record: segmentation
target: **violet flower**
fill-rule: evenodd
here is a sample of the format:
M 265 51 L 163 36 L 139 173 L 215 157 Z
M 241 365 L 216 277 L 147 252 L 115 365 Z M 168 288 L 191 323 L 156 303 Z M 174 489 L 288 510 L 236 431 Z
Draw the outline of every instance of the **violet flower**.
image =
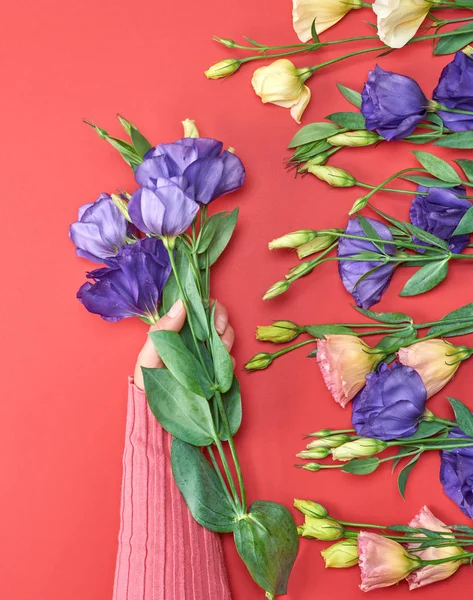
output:
M 456 503 L 462 512 L 469 517 L 473 519 L 473 447 L 466 447 L 440 451 L 441 457 L 440 480 L 447 496 Z M 458 427 L 449 432 L 448 438 L 467 438 L 463 431 Z
M 77 297 L 90 312 L 101 315 L 105 320 L 114 322 L 127 317 L 137 316 L 151 323 L 156 321 L 161 300 L 162 292 L 171 271 L 168 253 L 162 242 L 156 238 L 145 238 L 132 244 L 120 248 L 117 256 L 106 260 L 107 266 L 93 271 L 86 275 L 95 283 L 86 282 L 79 290 Z
M 452 109 L 459 110 L 473 111 L 473 60 L 461 51 L 456 53 L 454 59 L 444 67 L 440 76 L 438 84 L 433 93 L 433 99 L 441 105 Z M 460 132 L 473 130 L 473 114 L 464 114 L 439 110 L 437 113 L 446 127 L 455 132 Z

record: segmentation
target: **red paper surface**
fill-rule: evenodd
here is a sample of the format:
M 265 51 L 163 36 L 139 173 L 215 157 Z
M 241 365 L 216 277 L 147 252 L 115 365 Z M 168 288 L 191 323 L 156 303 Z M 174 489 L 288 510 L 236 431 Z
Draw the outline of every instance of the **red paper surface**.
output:
M 239 225 L 230 249 L 213 270 L 213 294 L 227 305 L 238 337 L 234 352 L 243 392 L 244 423 L 236 439 L 250 499 L 271 499 L 290 505 L 294 497 L 318 499 L 341 518 L 363 522 L 406 522 L 426 503 L 445 522 L 469 522 L 443 493 L 438 478 L 439 456 L 423 456 L 409 481 L 406 502 L 401 499 L 388 466 L 366 478 L 327 472 L 314 474 L 294 469 L 295 453 L 303 447 L 302 433 L 325 426 L 345 427 L 351 414 L 337 407 L 324 386 L 314 361 L 305 358 L 305 349 L 281 359 L 266 372 L 242 373 L 243 362 L 265 346 L 254 341 L 255 327 L 281 317 L 304 323 L 358 320 L 332 263 L 294 285 L 289 294 L 266 303 L 260 297 L 296 260 L 295 254 L 267 251 L 267 241 L 297 228 L 343 226 L 354 199 L 361 195 L 356 189 L 334 190 L 310 177 L 296 179 L 284 169 L 286 145 L 298 128 L 285 109 L 262 105 L 249 84 L 254 65 L 247 65 L 228 81 L 206 81 L 202 71 L 232 52 L 211 41 L 212 34 L 237 38 L 243 33 L 269 45 L 298 42 L 292 30 L 290 0 L 268 0 L 153 2 L 40 0 L 36 2 L 13 2 L 3 5 L 1 50 L 2 284 L 2 401 L 0 407 L 0 470 L 2 474 L 0 558 L 1 597 L 6 600 L 105 600 L 111 597 L 118 528 L 127 377 L 146 334 L 146 325 L 134 319 L 111 325 L 86 312 L 74 296 L 91 264 L 76 257 L 66 232 L 80 205 L 94 200 L 101 192 L 135 188 L 132 173 L 118 155 L 80 120 L 87 117 L 117 135 L 116 111 L 134 121 L 154 143 L 181 137 L 181 119 L 194 118 L 202 135 L 218 137 L 236 148 L 249 173 L 244 189 L 214 204 L 214 211 L 241 206 Z M 326 544 L 303 539 L 289 587 L 290 600 L 360 598 L 358 569 L 325 571 L 319 552 Z M 412 270 L 398 271 L 377 309 L 409 311 L 417 320 L 430 321 L 472 299 L 471 265 L 453 263 L 446 282 L 425 296 L 403 300 L 396 295 Z M 309 83 L 313 95 L 303 123 L 319 120 L 332 111 L 351 109 L 335 88 L 337 81 L 359 90 L 376 58 L 370 53 L 317 73 Z M 412 144 L 394 143 L 368 149 L 342 151 L 331 163 L 352 170 L 360 180 L 376 183 L 396 170 L 414 164 Z M 429 41 L 378 59 L 382 67 L 414 76 L 429 96 L 448 57 L 432 57 Z M 225 538 L 225 550 L 234 600 L 251 600 L 263 597 L 237 555 L 230 536 Z M 472 362 L 462 366 L 455 380 L 428 406 L 447 415 L 444 394 L 470 402 Z M 459 595 L 471 581 L 471 571 L 465 567 L 451 581 L 414 592 L 419 600 Z M 370 10 L 355 11 L 323 37 L 334 39 L 373 31 L 362 20 L 374 20 Z M 406 218 L 409 198 L 378 195 L 378 207 Z M 350 49 L 355 44 L 296 58 L 297 66 L 312 65 Z M 371 593 L 372 600 L 408 597 L 407 585 Z M 435 151 L 448 158 L 467 156 L 469 152 Z

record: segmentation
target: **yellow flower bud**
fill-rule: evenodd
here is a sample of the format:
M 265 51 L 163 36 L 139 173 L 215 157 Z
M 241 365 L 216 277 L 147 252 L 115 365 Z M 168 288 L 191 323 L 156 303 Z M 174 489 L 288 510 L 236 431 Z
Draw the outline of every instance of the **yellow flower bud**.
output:
M 301 330 L 298 325 L 297 325 L 291 321 L 276 321 L 270 326 L 257 326 L 256 338 L 261 341 L 266 341 L 274 343 L 285 343 L 294 340 L 299 334 Z
M 199 133 L 194 120 L 189 119 L 185 119 L 182 123 L 184 131 L 184 137 L 187 138 L 197 138 L 199 137 Z
M 263 297 L 263 300 L 271 299 L 287 291 L 290 284 L 286 281 L 281 280 L 272 285 L 267 291 Z
M 314 517 L 319 518 L 325 518 L 328 513 L 324 506 L 318 503 L 308 500 L 294 499 L 294 507 L 305 515 Z
M 338 539 L 344 534 L 344 528 L 337 522 L 331 519 L 306 516 L 305 522 L 303 525 L 299 534 L 301 537 L 317 539 L 323 541 L 329 541 Z
M 310 160 L 307 164 L 307 170 L 321 180 L 326 182 L 333 187 L 353 187 L 356 183 L 355 178 L 349 173 L 343 169 L 329 166 L 322 166 L 314 164 L 313 165 Z
M 273 358 L 271 354 L 267 353 L 258 353 L 245 364 L 245 369 L 248 371 L 258 370 L 262 370 L 268 367 L 272 362 Z
M 236 72 L 239 68 L 241 64 L 240 60 L 234 59 L 226 59 L 217 63 L 204 72 L 205 76 L 209 79 L 214 79 L 223 78 L 231 75 Z
M 302 245 L 307 243 L 316 238 L 317 234 L 316 230 L 300 230 L 293 232 L 289 233 L 279 238 L 272 240 L 268 245 L 270 250 L 274 249 L 287 248 L 297 248 Z
M 328 437 L 318 438 L 312 441 L 307 445 L 307 449 L 320 448 L 335 448 L 344 444 L 350 441 L 350 436 L 343 434 L 338 434 Z
M 348 461 L 355 458 L 367 458 L 382 452 L 387 446 L 387 442 L 373 438 L 358 438 L 360 439 L 346 443 L 341 446 L 332 449 L 332 456 L 334 460 L 344 461 Z
M 356 539 L 347 539 L 336 543 L 321 552 L 321 554 L 325 562 L 325 568 L 346 568 L 354 566 L 358 564 L 358 545 Z
M 309 262 L 305 262 L 297 265 L 290 269 L 290 270 L 285 276 L 286 279 L 292 279 L 295 277 L 301 277 L 310 273 L 314 269 L 314 265 Z
M 343 133 L 337 134 L 328 138 L 327 140 L 332 146 L 343 147 L 359 147 L 372 145 L 381 139 L 379 135 L 375 132 L 366 130 L 358 130 L 354 131 L 350 131 Z
M 338 239 L 338 233 L 343 233 L 343 230 L 335 229 L 327 230 L 334 233 L 325 233 L 317 235 L 317 237 L 311 241 L 297 248 L 297 254 L 299 259 L 303 259 L 310 255 L 326 249 L 333 244 L 336 239 Z
M 368 198 L 364 197 L 359 197 L 354 203 L 352 207 L 349 212 L 349 216 L 355 214 L 364 208 L 368 203 Z
M 296 454 L 297 457 L 305 460 L 316 459 L 322 459 L 327 457 L 330 453 L 330 448 L 318 447 L 313 449 L 305 450 L 301 451 L 300 453 Z

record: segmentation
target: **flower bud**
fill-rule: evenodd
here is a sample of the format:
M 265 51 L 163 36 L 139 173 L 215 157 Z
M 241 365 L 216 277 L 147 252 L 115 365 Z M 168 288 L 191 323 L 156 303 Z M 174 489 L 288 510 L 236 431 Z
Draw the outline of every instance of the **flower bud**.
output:
M 268 245 L 270 250 L 274 249 L 287 248 L 297 248 L 302 245 L 307 243 L 317 237 L 317 232 L 313 230 L 299 230 L 285 235 L 279 238 L 272 240 Z
M 263 300 L 271 299 L 287 291 L 290 285 L 287 281 L 281 280 L 272 285 L 267 291 L 263 297 Z
M 305 522 L 298 530 L 299 535 L 302 537 L 316 539 L 323 541 L 329 541 L 338 539 L 344 534 L 344 528 L 337 522 L 331 519 L 306 516 Z
M 291 279 L 301 277 L 310 273 L 314 269 L 314 265 L 309 262 L 305 262 L 295 266 L 292 268 L 290 270 L 285 276 L 286 279 Z
M 128 212 L 127 203 L 123 196 L 120 194 L 121 195 L 115 194 L 111 194 L 111 197 L 115 205 L 119 210 L 124 217 L 131 223 L 132 222 Z
M 214 35 L 213 40 L 216 41 L 229 48 L 232 48 L 236 46 L 236 44 L 234 40 L 226 38 L 221 38 L 217 36 L 215 36 Z
M 284 321 L 282 320 L 274 322 L 271 326 L 258 326 L 256 332 L 256 339 L 262 341 L 266 341 L 274 343 L 284 343 L 292 341 L 298 336 L 301 331 L 298 325 L 290 321 Z
M 356 200 L 355 201 L 352 207 L 349 212 L 349 215 L 352 215 L 358 212 L 364 208 L 368 203 L 368 198 L 365 197 L 361 197 Z
M 344 133 L 340 133 L 330 137 L 326 140 L 333 146 L 342 147 L 359 147 L 372 145 L 382 138 L 374 131 L 362 130 L 358 130 L 356 131 L 349 131 Z
M 189 119 L 185 119 L 182 123 L 184 131 L 184 138 L 197 138 L 199 137 L 199 133 L 194 120 Z
M 387 446 L 387 442 L 373 438 L 358 438 L 360 439 L 346 443 L 341 446 L 332 449 L 332 456 L 334 460 L 347 461 L 356 458 L 364 458 L 373 456 L 384 450 Z
M 316 472 L 320 470 L 322 468 L 320 464 L 319 463 L 311 462 L 313 463 L 308 463 L 301 465 L 297 465 L 295 466 L 300 466 L 302 469 L 311 471 L 312 472 Z
M 473 57 L 473 47 L 469 45 L 467 45 L 460 51 L 469 57 Z
M 297 254 L 299 259 L 303 259 L 310 255 L 326 249 L 335 242 L 338 238 L 338 233 L 343 233 L 343 230 L 339 229 L 330 229 L 329 231 L 334 233 L 325 233 L 317 235 L 317 237 L 311 241 L 297 248 Z
M 343 434 L 338 434 L 332 436 L 320 438 L 314 440 L 310 442 L 307 446 L 308 449 L 319 448 L 335 448 L 340 446 L 350 441 L 351 440 L 350 436 Z
M 263 352 L 257 354 L 248 361 L 245 365 L 245 370 L 250 371 L 257 370 L 261 370 L 265 369 L 272 363 L 273 357 L 271 354 Z
M 309 434 L 306 435 L 309 437 L 316 437 L 321 438 L 328 437 L 332 435 L 332 430 L 328 429 L 325 428 Z
M 328 513 L 324 506 L 318 503 L 308 500 L 294 499 L 294 507 L 305 515 L 310 516 L 317 518 L 325 518 Z
M 322 152 L 309 159 L 309 161 L 299 167 L 298 173 L 302 173 L 309 172 L 310 165 L 322 165 L 322 166 L 326 164 L 330 156 L 327 152 Z
M 345 539 L 330 546 L 321 552 L 321 554 L 325 562 L 325 568 L 346 568 L 354 566 L 358 564 L 358 548 L 357 539 Z
M 296 454 L 297 457 L 303 459 L 319 459 L 326 458 L 330 453 L 330 448 L 318 447 L 313 449 L 305 450 L 301 451 L 300 453 Z
M 209 79 L 214 79 L 223 78 L 231 75 L 236 72 L 239 68 L 241 64 L 240 60 L 234 59 L 225 59 L 211 66 L 208 70 L 204 72 L 205 76 Z
M 349 173 L 343 169 L 329 166 L 322 166 L 314 164 L 310 161 L 307 164 L 307 170 L 321 180 L 326 182 L 333 187 L 353 187 L 356 183 L 355 178 Z

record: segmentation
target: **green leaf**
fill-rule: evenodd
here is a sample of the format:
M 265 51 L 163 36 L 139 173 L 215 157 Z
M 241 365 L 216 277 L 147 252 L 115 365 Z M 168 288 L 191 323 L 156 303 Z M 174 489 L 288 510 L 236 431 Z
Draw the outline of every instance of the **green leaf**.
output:
M 417 528 L 409 527 L 411 526 L 401 525 L 391 525 L 386 528 L 386 530 L 397 531 L 397 532 L 408 533 L 417 533 Z
M 473 161 L 468 159 L 455 159 L 455 161 L 462 169 L 468 180 L 468 181 L 473 182 Z
M 337 87 L 340 92 L 344 97 L 346 99 L 353 105 L 357 107 L 361 107 L 362 102 L 362 98 L 360 93 L 345 86 L 341 84 L 337 83 Z
M 224 251 L 232 236 L 236 225 L 239 209 L 237 208 L 221 217 L 218 222 L 210 244 L 207 250 L 203 253 L 199 255 L 199 263 L 201 268 L 205 267 L 205 261 L 208 260 L 208 266 L 213 265 Z
M 451 182 L 444 182 L 438 179 L 431 178 L 431 177 L 411 175 L 407 175 L 400 178 L 402 179 L 416 183 L 428 187 L 449 188 L 453 187 Z
M 417 449 L 417 447 L 413 446 L 409 446 L 405 445 L 407 446 L 400 446 L 394 456 L 395 457 L 393 461 L 392 462 L 392 472 L 394 472 L 396 468 L 401 461 L 405 456 L 405 453 L 410 452 L 411 452 Z
M 204 398 L 183 387 L 167 369 L 152 369 L 142 367 L 147 399 L 152 412 L 163 428 L 174 436 L 190 444 L 197 446 L 208 446 L 217 438 L 208 401 Z
M 369 474 L 373 472 L 377 469 L 380 464 L 380 459 L 376 457 L 368 457 L 370 458 L 358 459 L 353 459 L 348 462 L 342 467 L 341 471 L 347 473 L 359 475 L 364 475 Z
M 242 419 L 242 409 L 240 387 L 238 379 L 234 376 L 231 388 L 222 395 L 222 399 L 229 423 L 232 436 L 234 436 L 240 427 Z M 221 440 L 225 441 L 227 440 L 227 436 L 224 430 L 223 423 L 220 423 L 220 427 L 219 436 Z
M 381 349 L 387 349 L 400 348 L 414 341 L 417 337 L 417 333 L 416 329 L 412 327 L 408 327 L 408 328 L 386 335 L 376 344 L 376 348 Z
M 229 353 L 217 332 L 214 325 L 215 303 L 211 311 L 210 322 L 212 322 L 210 340 L 213 359 L 215 371 L 215 375 L 220 392 L 224 393 L 230 390 L 234 378 L 232 361 Z
M 330 324 L 325 325 L 311 325 L 306 327 L 306 332 L 316 338 L 323 339 L 327 334 L 356 335 L 356 333 L 350 328 L 342 325 Z
M 313 40 L 315 43 L 319 43 L 320 42 L 316 29 L 316 19 L 314 18 L 313 22 L 312 20 L 311 31 L 311 36 Z
M 333 113 L 325 117 L 325 119 L 330 120 L 340 126 L 349 129 L 354 130 L 358 130 L 365 129 L 366 125 L 365 118 L 361 113 L 357 112 L 339 112 Z
M 283 506 L 274 502 L 256 501 L 250 506 L 249 513 L 237 521 L 234 531 L 234 537 L 237 550 L 253 578 L 258 585 L 268 592 L 275 595 L 286 593 L 288 579 L 297 555 L 298 547 L 298 535 L 293 519 L 289 511 Z
M 458 149 L 473 149 L 473 131 L 465 131 L 451 134 L 447 134 L 435 142 L 434 145 L 444 147 Z
M 473 206 L 471 206 L 463 216 L 457 226 L 452 235 L 457 235 L 468 234 L 473 232 Z
M 415 144 L 425 144 L 433 140 L 439 139 L 439 135 L 440 135 L 438 131 L 434 131 L 429 133 L 419 134 L 415 134 L 415 136 L 404 138 L 409 142 Z
M 428 172 L 444 182 L 449 182 L 456 185 L 461 183 L 461 179 L 451 165 L 450 165 L 445 161 L 430 153 L 419 151 L 414 151 L 414 154 L 420 163 Z
M 288 146 L 288 148 L 294 148 L 300 145 L 325 139 L 339 132 L 340 130 L 336 124 L 327 122 L 316 122 L 303 127 L 295 134 Z
M 457 28 L 448 33 L 464 31 L 465 33 L 461 35 L 458 34 L 450 36 L 446 36 L 439 39 L 436 44 L 433 53 L 435 55 L 444 55 L 454 53 L 460 50 L 473 41 L 473 23 L 468 23 Z
M 470 411 L 468 407 L 460 401 L 453 398 L 448 398 L 449 401 L 454 411 L 456 421 L 461 430 L 469 437 L 473 437 L 473 416 Z
M 386 242 L 378 233 L 375 228 L 371 225 L 369 221 L 361 215 L 358 215 L 357 218 L 360 225 L 366 237 L 371 238 L 379 241 L 375 242 L 371 242 L 380 252 L 385 253 L 385 248 Z
M 332 148 L 331 144 L 324 140 L 321 140 L 310 143 L 301 145 L 296 148 L 293 153 L 292 160 L 299 162 L 304 162 L 314 157 L 323 152 Z
M 399 312 L 377 312 L 361 308 L 355 305 L 351 306 L 358 312 L 369 318 L 378 322 L 385 323 L 396 324 L 409 323 L 413 323 L 413 319 L 408 314 Z
M 406 222 L 405 225 L 410 234 L 422 241 L 442 249 L 449 251 L 449 247 L 448 243 L 444 240 L 414 225 Z
M 209 337 L 210 332 L 209 331 L 207 316 L 197 284 L 194 273 L 189 264 L 186 278 L 184 281 L 184 287 L 190 309 L 193 316 L 193 320 L 196 330 L 196 334 L 199 340 L 206 341 Z
M 236 515 L 227 495 L 223 489 L 221 482 L 201 450 L 178 439 L 173 439 L 171 450 L 171 461 L 174 478 L 178 487 L 184 498 L 188 508 L 194 519 L 205 528 L 215 532 L 224 533 L 233 531 L 236 523 Z
M 162 305 L 164 312 L 167 312 L 178 299 L 182 299 L 177 283 L 176 279 L 172 271 L 163 291 L 163 298 Z M 183 244 L 178 240 L 175 250 L 175 254 L 174 254 L 177 271 L 181 281 L 185 281 L 188 275 L 189 265 L 188 258 L 183 249 Z
M 110 143 L 120 154 L 127 164 L 134 169 L 143 161 L 142 157 L 138 154 L 132 146 L 126 142 L 117 138 L 110 136 L 107 131 L 87 121 L 83 121 L 88 125 L 93 128 L 100 137 Z
M 428 336 L 439 337 L 446 337 L 464 335 L 473 332 L 473 302 L 465 305 L 448 313 L 435 325 L 430 328 L 427 333 Z M 463 321 L 465 323 L 465 327 L 452 330 L 455 327 L 462 324 Z M 450 320 L 450 323 L 445 322 Z
M 445 425 L 434 421 L 421 421 L 417 430 L 414 434 L 403 438 L 403 440 L 410 440 L 414 441 L 418 439 L 422 439 L 431 437 L 435 436 L 439 433 L 445 429 Z
M 465 525 L 457 524 L 459 525 L 449 525 L 449 528 L 454 531 L 457 531 L 470 534 L 473 534 L 473 528 Z
M 151 143 L 144 137 L 138 129 L 133 126 L 131 129 L 130 134 L 133 145 L 137 153 L 142 157 L 149 151 L 152 147 Z
M 404 500 L 405 497 L 405 490 L 407 483 L 408 478 L 411 472 L 422 453 L 420 452 L 414 456 L 400 472 L 398 476 L 398 488 L 401 495 Z
M 214 237 L 221 219 L 225 216 L 229 214 L 227 210 L 226 212 L 217 213 L 209 217 L 205 222 L 200 233 L 198 243 L 197 249 L 197 253 L 200 254 L 206 251 L 211 243 Z
M 442 260 L 429 262 L 419 269 L 406 283 L 400 293 L 401 296 L 414 296 L 428 291 L 434 288 L 441 283 L 446 276 L 448 271 L 448 259 L 444 259 Z
M 214 394 L 211 382 L 206 375 L 205 371 L 200 363 L 194 355 L 186 346 L 179 333 L 172 331 L 161 330 L 152 332 L 149 334 L 158 353 L 165 365 L 176 379 L 187 389 L 200 396 L 210 399 Z

